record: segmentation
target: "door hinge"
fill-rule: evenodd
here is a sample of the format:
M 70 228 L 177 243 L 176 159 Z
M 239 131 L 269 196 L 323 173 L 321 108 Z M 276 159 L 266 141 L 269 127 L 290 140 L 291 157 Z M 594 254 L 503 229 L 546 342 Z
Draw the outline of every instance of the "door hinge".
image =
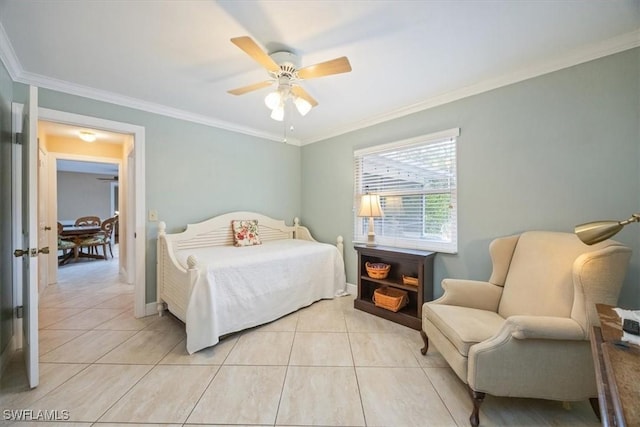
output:
M 22 306 L 17 306 L 16 309 L 16 317 L 20 319 L 21 318 L 23 318 L 24 312 L 24 307 Z
M 18 145 L 22 145 L 23 141 L 23 133 L 16 133 L 15 136 L 15 143 Z

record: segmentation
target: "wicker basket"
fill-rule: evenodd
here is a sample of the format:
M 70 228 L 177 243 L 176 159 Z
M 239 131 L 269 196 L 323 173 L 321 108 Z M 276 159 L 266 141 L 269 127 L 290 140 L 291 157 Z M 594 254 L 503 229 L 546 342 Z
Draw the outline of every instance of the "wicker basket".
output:
M 402 277 L 404 286 L 405 285 L 414 286 L 418 286 L 418 278 L 410 276 L 403 275 Z
M 373 299 L 374 305 L 394 312 L 398 311 L 408 304 L 408 293 L 405 291 L 390 287 L 383 287 L 381 288 L 377 288 L 374 292 Z
M 366 262 L 365 265 L 367 273 L 370 278 L 379 279 L 385 279 L 388 275 L 391 267 L 389 264 L 379 263 L 374 263 Z

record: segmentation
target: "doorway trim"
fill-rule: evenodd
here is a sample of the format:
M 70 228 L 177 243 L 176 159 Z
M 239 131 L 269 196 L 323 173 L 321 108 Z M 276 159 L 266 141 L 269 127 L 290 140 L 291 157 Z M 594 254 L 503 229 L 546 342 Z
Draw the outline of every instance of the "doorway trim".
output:
M 131 212 L 128 216 L 127 239 L 133 244 L 127 245 L 134 257 L 134 272 L 133 276 L 134 294 L 134 317 L 143 317 L 147 315 L 146 304 L 146 228 L 145 157 L 145 128 L 141 126 L 72 113 L 39 107 L 39 120 L 54 122 L 76 126 L 83 126 L 112 132 L 132 135 L 133 141 L 132 157 L 134 158 L 133 167 L 133 176 L 127 178 L 134 186 L 127 185 L 127 191 L 131 192 L 126 200 L 132 200 L 134 205 L 127 208 Z M 131 277 L 131 272 L 128 272 L 128 277 Z

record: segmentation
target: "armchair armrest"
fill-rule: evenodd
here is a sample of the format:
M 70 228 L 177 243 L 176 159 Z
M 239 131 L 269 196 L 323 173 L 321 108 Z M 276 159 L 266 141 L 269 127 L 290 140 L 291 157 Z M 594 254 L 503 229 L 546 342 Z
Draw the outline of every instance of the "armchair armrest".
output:
M 580 325 L 580 324 L 571 318 L 556 317 L 548 316 L 534 316 L 519 315 L 508 317 L 503 325 L 502 330 L 498 335 L 502 335 L 506 332 L 517 339 L 540 339 L 563 340 L 584 340 L 588 337 L 587 333 Z
M 498 332 L 492 337 L 469 347 L 467 383 L 474 390 L 497 395 L 532 397 L 556 400 L 568 400 L 591 397 L 595 391 L 592 377 L 593 373 L 593 363 L 585 333 L 577 322 L 570 318 L 544 316 L 513 315 L 507 318 Z M 548 388 L 549 383 L 560 377 L 565 378 L 562 386 Z M 563 377 L 569 371 L 570 375 Z
M 454 279 L 443 279 L 442 284 L 444 294 L 432 303 L 460 306 L 485 310 L 496 312 L 498 307 L 503 288 L 488 282 L 470 280 Z

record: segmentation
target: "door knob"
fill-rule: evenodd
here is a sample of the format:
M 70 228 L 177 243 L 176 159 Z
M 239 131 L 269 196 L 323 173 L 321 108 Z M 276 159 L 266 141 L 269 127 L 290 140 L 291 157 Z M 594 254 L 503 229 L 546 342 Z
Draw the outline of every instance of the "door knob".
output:
M 45 226 L 44 229 L 46 231 L 50 231 L 51 229 L 51 227 L 47 226 Z
M 46 254 L 49 254 L 49 247 L 44 247 L 40 249 L 39 248 L 38 253 Z
M 20 249 L 16 249 L 14 252 L 14 256 L 17 257 L 21 257 L 29 254 L 29 249 L 25 250 Z

